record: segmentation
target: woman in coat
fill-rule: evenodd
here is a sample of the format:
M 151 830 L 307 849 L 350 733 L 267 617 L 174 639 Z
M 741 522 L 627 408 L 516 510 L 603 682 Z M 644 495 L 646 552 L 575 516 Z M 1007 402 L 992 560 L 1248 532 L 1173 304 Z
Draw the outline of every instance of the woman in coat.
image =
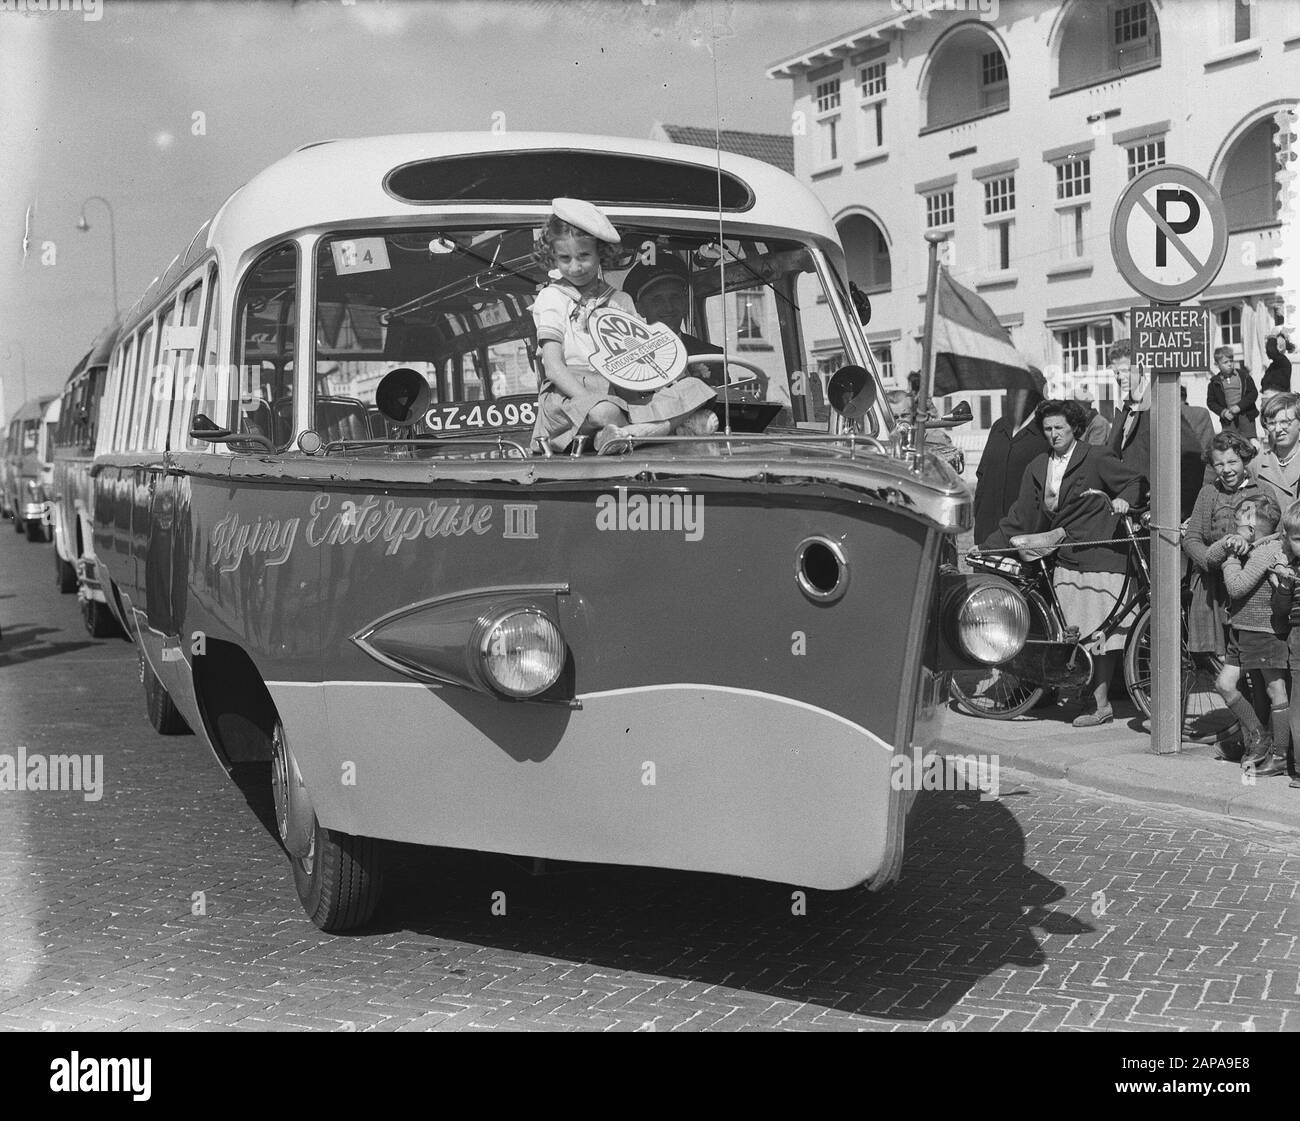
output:
M 1253 470 L 1254 475 L 1260 484 L 1274 496 L 1283 512 L 1300 497 L 1300 407 L 1300 394 L 1284 393 L 1271 397 L 1263 407 L 1262 420 L 1265 437 L 1265 448 Z
M 1026 471 L 1018 498 L 983 548 L 1007 548 L 1013 536 L 1058 530 L 1064 539 L 1058 551 L 1053 579 L 1055 593 L 1067 623 L 1078 627 L 1081 641 L 1096 633 L 1118 600 L 1123 588 L 1128 561 L 1125 545 L 1097 543 L 1116 538 L 1117 518 L 1138 501 L 1143 476 L 1133 467 L 1124 463 L 1109 450 L 1079 441 L 1087 426 L 1086 410 L 1075 401 L 1046 401 L 1037 410 L 1038 422 L 1050 450 L 1036 459 Z M 1093 706 L 1075 717 L 1074 726 L 1096 726 L 1114 720 L 1108 692 L 1116 662 L 1134 620 L 1130 616 L 1106 641 L 1104 651 L 1094 657 Z
M 977 479 L 974 498 L 974 541 L 982 541 L 993 533 L 1016 499 L 1025 472 L 1033 461 L 1049 450 L 1034 411 L 1043 398 L 1035 390 L 1013 390 L 1008 395 L 1008 411 L 991 426 L 976 472 Z

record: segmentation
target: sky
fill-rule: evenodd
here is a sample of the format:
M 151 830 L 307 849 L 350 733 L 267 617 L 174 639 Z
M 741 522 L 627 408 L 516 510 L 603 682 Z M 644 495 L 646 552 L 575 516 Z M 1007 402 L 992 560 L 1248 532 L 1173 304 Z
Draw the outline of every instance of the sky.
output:
M 31 0 L 8 0 L 0 5 L 0 368 L 7 414 L 26 396 L 56 392 L 113 312 L 108 211 L 97 201 L 86 207 L 89 232 L 74 228 L 85 198 L 107 198 L 115 215 L 119 301 L 126 310 L 232 191 L 266 166 L 303 144 L 322 139 L 419 131 L 488 129 L 570 131 L 646 138 L 656 121 L 712 127 L 715 122 L 714 57 L 723 128 L 785 132 L 791 117 L 791 84 L 764 76 L 768 65 L 798 50 L 891 14 L 889 0 L 738 0 L 476 0 L 228 0 L 224 2 L 99 0 L 99 11 L 21 11 Z

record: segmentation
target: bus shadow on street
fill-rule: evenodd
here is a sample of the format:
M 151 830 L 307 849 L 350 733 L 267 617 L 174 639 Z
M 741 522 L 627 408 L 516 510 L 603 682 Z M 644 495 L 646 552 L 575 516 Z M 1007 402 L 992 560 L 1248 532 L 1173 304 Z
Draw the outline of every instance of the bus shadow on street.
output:
M 6 626 L 0 639 L 0 668 L 63 655 L 103 644 L 93 641 L 49 642 L 44 636 L 65 633 L 65 628 L 28 624 Z
M 1052 910 L 1068 894 L 1061 885 L 1025 866 L 1024 834 L 1004 802 L 979 802 L 977 793 L 930 792 L 921 796 L 909 820 L 907 855 L 900 882 L 883 893 L 812 891 L 735 877 L 631 867 L 552 862 L 535 875 L 532 861 L 479 853 L 390 844 L 384 902 L 367 934 L 409 932 L 583 965 L 583 977 L 594 967 L 721 986 L 888 1020 L 927 1021 L 939 1019 L 1004 965 L 1038 970 L 1048 961 L 1034 931 L 1058 935 L 1084 934 L 1094 929 L 1067 911 Z M 526 964 L 506 987 L 531 987 Z M 542 962 L 534 972 L 546 975 L 554 969 Z

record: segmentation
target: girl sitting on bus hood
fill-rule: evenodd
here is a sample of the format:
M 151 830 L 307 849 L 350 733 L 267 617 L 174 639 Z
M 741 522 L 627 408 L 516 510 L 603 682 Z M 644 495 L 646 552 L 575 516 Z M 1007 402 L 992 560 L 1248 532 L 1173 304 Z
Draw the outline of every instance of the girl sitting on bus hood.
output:
M 614 264 L 621 245 L 619 234 L 599 208 L 580 199 L 554 199 L 552 213 L 540 237 L 539 256 L 557 278 L 541 289 L 532 308 L 544 370 L 533 442 L 561 452 L 570 446 L 575 436 L 595 434 L 594 446 L 599 455 L 629 452 L 633 438 L 662 436 L 674 432 L 703 435 L 717 428 L 717 417 L 703 405 L 716 399 L 713 391 L 697 378 L 685 376 L 651 393 L 621 395 L 591 366 L 590 356 L 596 348 L 588 330 L 588 320 L 595 309 L 609 304 L 634 316 L 638 314 L 629 296 L 605 282 L 601 267 Z

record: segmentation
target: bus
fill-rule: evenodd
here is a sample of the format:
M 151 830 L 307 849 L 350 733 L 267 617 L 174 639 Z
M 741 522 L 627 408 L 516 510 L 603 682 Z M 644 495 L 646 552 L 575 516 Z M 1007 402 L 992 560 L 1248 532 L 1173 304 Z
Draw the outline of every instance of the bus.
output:
M 118 333 L 116 323 L 102 331 L 69 375 L 62 394 L 60 418 L 54 433 L 50 517 L 54 543 L 55 582 L 61 593 L 77 592 L 85 628 L 93 637 L 107 637 L 121 633 L 107 603 L 92 545 L 92 490 L 90 474 L 109 359 Z
M 898 757 L 941 746 L 948 670 L 1009 659 L 1025 640 L 1025 601 L 998 577 L 961 575 L 945 561 L 971 518 L 971 495 L 942 459 L 901 447 L 854 307 L 837 232 L 821 203 L 790 175 L 756 160 L 677 145 L 574 134 L 432 133 L 311 144 L 270 166 L 230 196 L 127 312 L 112 351 L 95 448 L 92 540 L 110 610 L 136 646 L 149 719 L 160 733 L 195 732 L 225 768 L 268 760 L 277 826 L 304 910 L 322 930 L 347 930 L 367 923 L 380 897 L 387 842 L 736 875 L 823 889 L 881 888 L 898 876 L 911 793 L 890 776 Z M 718 433 L 638 441 L 628 455 L 553 454 L 532 444 L 540 360 L 530 306 L 548 279 L 536 238 L 557 196 L 596 203 L 620 231 L 624 253 L 605 275 L 618 288 L 638 263 L 670 261 L 686 287 L 683 321 L 667 327 L 710 346 L 688 360 L 714 374 Z M 817 431 L 809 429 L 809 309 L 829 310 L 848 363 L 826 390 L 837 409 Z
M 53 397 L 45 408 L 39 429 L 36 455 L 39 466 L 39 478 L 36 497 L 41 509 L 37 541 L 53 541 L 52 517 L 53 471 L 53 460 L 55 441 L 55 433 L 61 414 L 61 397 Z
M 27 400 L 12 416 L 6 430 L 3 447 L 3 474 L 0 478 L 0 504 L 5 514 L 13 519 L 15 532 L 26 535 L 30 542 L 46 541 L 45 500 L 42 488 L 42 463 L 40 457 L 41 431 L 45 412 L 55 397 L 42 396 Z

